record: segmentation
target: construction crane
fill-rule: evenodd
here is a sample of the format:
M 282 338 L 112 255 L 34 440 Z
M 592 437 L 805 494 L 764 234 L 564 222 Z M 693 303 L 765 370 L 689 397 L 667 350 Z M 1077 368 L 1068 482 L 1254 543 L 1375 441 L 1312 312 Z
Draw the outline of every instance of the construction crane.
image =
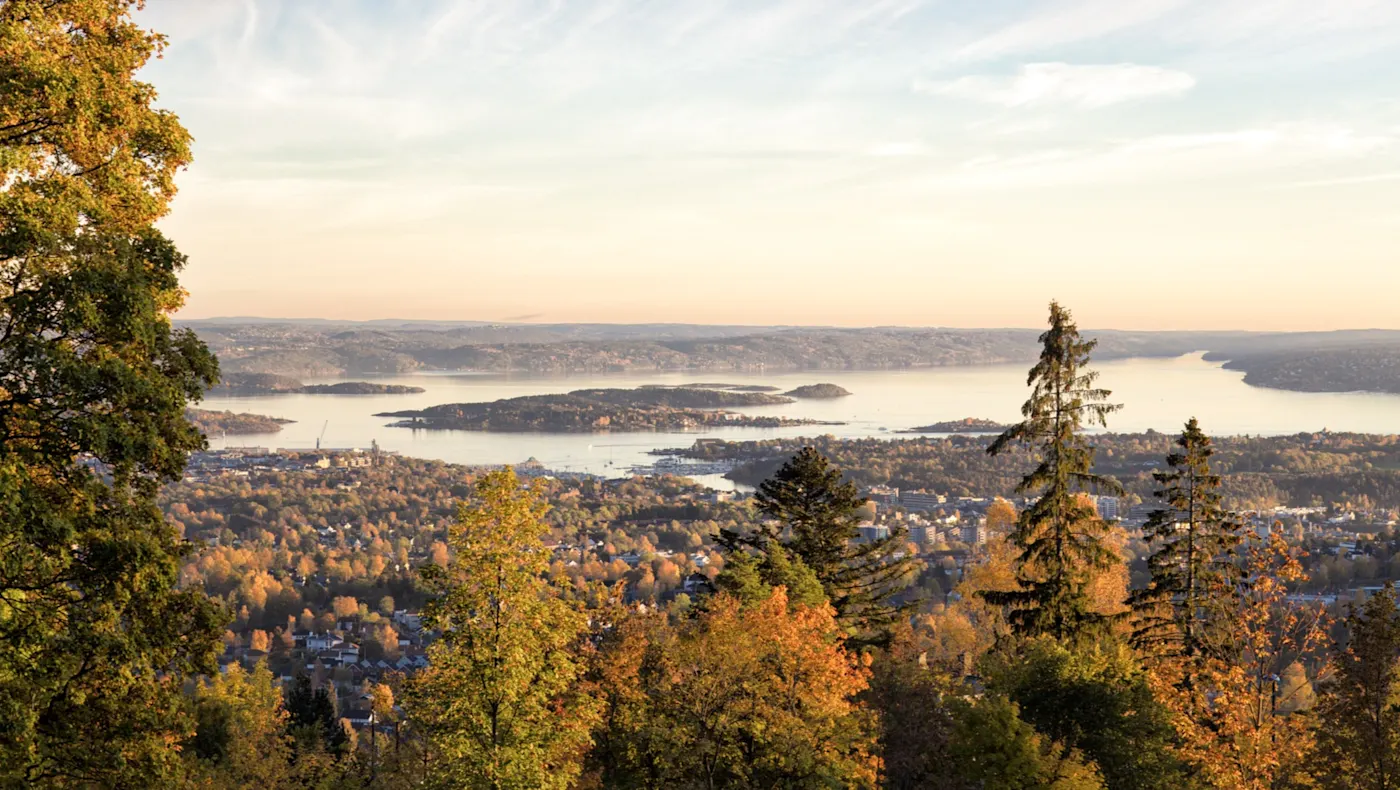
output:
M 320 434 L 316 440 L 316 449 L 320 451 L 325 433 L 328 426 L 328 421 L 327 419 L 324 425 L 323 423 L 323 428 Z

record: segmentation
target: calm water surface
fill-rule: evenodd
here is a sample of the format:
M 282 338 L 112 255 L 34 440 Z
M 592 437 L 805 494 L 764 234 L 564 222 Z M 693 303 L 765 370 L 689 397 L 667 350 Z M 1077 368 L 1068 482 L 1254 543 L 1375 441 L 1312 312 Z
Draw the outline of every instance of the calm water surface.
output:
M 469 464 L 517 463 L 533 457 L 552 469 L 620 475 L 632 465 L 654 462 L 649 449 L 688 446 L 698 437 L 738 440 L 830 434 L 843 437 L 892 437 L 894 431 L 945 420 L 977 417 L 1009 422 L 1018 419 L 1020 406 L 1027 396 L 1025 364 L 890 371 L 826 371 L 765 374 L 703 373 L 638 375 L 596 375 L 549 378 L 492 375 L 430 373 L 378 378 L 374 381 L 424 387 L 422 394 L 361 396 L 295 395 L 208 398 L 202 408 L 250 412 L 296 420 L 277 435 L 228 437 L 226 444 L 312 448 L 324 428 L 324 447 L 368 447 L 371 441 L 406 455 Z M 634 387 L 645 384 L 681 384 L 691 381 L 773 385 L 786 390 L 802 384 L 829 382 L 845 387 L 853 396 L 829 401 L 811 400 L 785 405 L 746 408 L 738 411 L 846 422 L 839 426 L 806 426 L 779 429 L 725 428 L 684 433 L 564 434 L 431 431 L 386 427 L 391 419 L 372 416 L 377 412 L 416 409 L 444 403 L 484 401 L 592 387 Z M 1109 419 L 1111 431 L 1176 430 L 1192 415 L 1212 434 L 1282 434 L 1321 430 L 1400 434 L 1400 396 L 1358 393 L 1296 393 L 1245 386 L 1240 372 L 1226 370 L 1195 355 L 1173 359 L 1129 360 L 1097 364 L 1102 383 L 1125 408 Z M 226 440 L 211 436 L 211 447 L 223 447 Z

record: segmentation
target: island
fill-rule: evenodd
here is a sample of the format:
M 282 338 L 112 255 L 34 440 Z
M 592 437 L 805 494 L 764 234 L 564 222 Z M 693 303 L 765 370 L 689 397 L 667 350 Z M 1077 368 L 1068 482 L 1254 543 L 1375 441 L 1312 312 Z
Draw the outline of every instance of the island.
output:
M 283 425 L 295 422 L 291 420 L 247 413 L 236 413 L 229 411 L 216 411 L 190 408 L 185 411 L 185 417 L 207 436 L 222 434 L 229 435 L 269 434 L 281 431 Z
M 266 373 L 231 373 L 224 376 L 218 384 L 209 390 L 210 394 L 221 395 L 320 394 L 355 395 L 391 394 L 413 394 L 425 392 L 421 387 L 358 381 L 340 382 L 328 384 L 306 385 L 296 378 Z
M 305 394 L 369 395 L 378 394 L 414 394 L 426 392 L 423 388 L 414 386 L 377 383 L 358 381 L 327 384 L 307 385 L 295 391 Z
M 571 393 L 519 397 L 480 403 L 445 404 L 424 409 L 381 413 L 375 416 L 401 418 L 389 426 L 423 429 L 511 432 L 555 432 L 560 433 L 680 431 L 711 427 L 749 427 L 766 428 L 829 424 L 813 420 L 741 414 L 716 408 L 696 407 L 696 402 L 708 407 L 737 397 L 741 402 L 732 405 L 760 405 L 777 396 L 707 390 L 639 388 L 634 390 L 612 389 L 579 390 Z M 709 393 L 708 397 L 695 396 L 697 392 Z
M 832 399 L 849 396 L 851 392 L 837 385 L 829 383 L 820 383 L 816 384 L 800 386 L 783 394 L 796 398 L 807 399 Z
M 965 418 L 961 420 L 939 422 L 928 425 L 897 431 L 897 433 L 915 434 L 932 433 L 999 433 L 1005 430 L 1010 426 L 990 420 L 978 418 Z
M 789 404 L 795 402 L 792 398 L 760 392 L 697 388 L 688 387 L 642 387 L 635 389 L 585 389 L 573 391 L 567 394 L 624 406 L 656 406 L 705 409 L 759 406 Z
M 698 382 L 692 383 L 675 385 L 667 384 L 655 384 L 643 385 L 638 389 L 695 389 L 726 390 L 736 392 L 761 393 L 779 392 L 779 387 L 764 385 L 745 385 L 722 383 Z

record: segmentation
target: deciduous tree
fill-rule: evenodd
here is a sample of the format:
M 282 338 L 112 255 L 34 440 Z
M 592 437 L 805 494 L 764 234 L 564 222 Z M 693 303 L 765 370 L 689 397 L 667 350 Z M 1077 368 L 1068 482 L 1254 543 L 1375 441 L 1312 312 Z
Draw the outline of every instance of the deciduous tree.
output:
M 622 623 L 603 649 L 600 691 L 609 701 L 604 732 L 599 735 L 598 780 L 608 788 L 829 787 L 874 787 L 879 763 L 874 751 L 874 717 L 856 703 L 856 695 L 866 687 L 868 669 L 844 649 L 842 633 L 829 606 L 792 606 L 781 586 L 763 598 L 747 603 L 723 592 L 710 598 L 703 613 L 672 626 L 664 614 L 634 615 Z
M 436 597 L 423 611 L 425 625 L 442 633 L 429 650 L 430 667 L 412 678 L 406 699 L 408 714 L 429 737 L 437 782 L 455 788 L 566 788 L 575 780 L 598 711 L 592 699 L 579 691 L 584 665 L 579 653 L 587 627 L 585 616 L 546 582 L 549 556 L 543 545 L 545 509 L 537 487 L 524 487 L 510 469 L 486 474 L 476 482 L 474 497 L 460 506 L 456 523 L 448 528 L 453 555 L 446 567 L 431 562 L 419 570 L 423 583 Z
M 1234 661 L 1210 656 L 1189 661 L 1184 657 L 1157 661 L 1148 672 L 1155 694 L 1172 713 L 1172 722 L 1180 739 L 1179 752 L 1213 787 L 1246 790 L 1265 790 L 1308 778 L 1307 760 L 1313 749 L 1313 734 L 1304 715 L 1285 713 L 1291 700 L 1281 695 L 1280 675 L 1297 656 L 1318 654 L 1326 642 L 1325 613 L 1321 605 L 1288 601 L 1288 585 L 1305 583 L 1307 577 L 1296 557 L 1278 532 L 1268 538 L 1251 540 L 1245 552 L 1245 577 L 1237 610 L 1228 613 L 1240 649 Z
M 1112 638 L 1070 645 L 1045 636 L 1023 642 L 1014 652 L 995 654 L 983 661 L 987 686 L 1018 704 L 1021 718 L 1045 736 L 1078 751 L 1098 767 L 1108 788 L 1174 790 L 1191 786 L 1189 770 L 1176 754 L 1171 712 L 1155 698 L 1148 677 L 1127 645 Z
M 198 590 L 177 591 L 179 561 L 189 550 L 154 504 L 160 484 L 180 478 L 189 452 L 204 445 L 202 436 L 185 420 L 184 409 L 218 376 L 214 358 L 191 332 L 172 329 L 168 314 L 182 302 L 178 274 L 186 259 L 153 227 L 174 193 L 173 174 L 189 162 L 189 136 L 172 114 L 154 108 L 155 90 L 135 76 L 162 45 L 161 38 L 132 21 L 133 0 L 10 0 L 0 4 L 0 285 L 0 787 L 101 786 L 111 788 L 164 786 L 177 781 L 182 762 L 172 744 L 187 738 L 193 725 L 178 697 L 182 678 L 211 670 L 223 618 Z
M 195 693 L 197 732 L 185 751 L 195 764 L 190 780 L 196 786 L 231 790 L 250 787 L 271 789 L 290 786 L 292 752 L 286 728 L 287 712 L 283 707 L 281 691 L 265 664 L 259 663 L 252 672 L 245 672 L 239 664 L 231 664 L 225 673 L 217 673 Z
M 979 700 L 961 700 L 953 704 L 953 726 L 947 775 L 942 786 L 974 788 L 981 790 L 1101 790 L 1105 785 L 1096 768 L 1080 754 L 1037 732 L 1035 728 L 1020 718 L 1018 706 L 1004 696 L 988 695 Z

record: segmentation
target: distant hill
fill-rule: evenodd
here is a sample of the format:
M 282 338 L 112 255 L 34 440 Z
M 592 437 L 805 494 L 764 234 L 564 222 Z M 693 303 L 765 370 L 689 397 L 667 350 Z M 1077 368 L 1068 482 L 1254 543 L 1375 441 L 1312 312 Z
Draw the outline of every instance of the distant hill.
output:
M 544 375 L 702 371 L 713 373 L 809 370 L 890 369 L 989 364 L 1028 364 L 1036 358 L 1038 329 L 859 328 L 710 326 L 675 324 L 612 325 L 381 321 L 377 322 L 338 322 L 213 319 L 181 323 L 194 329 L 218 355 L 226 374 L 271 374 L 294 377 L 400 374 L 417 370 L 523 372 Z M 1113 330 L 1084 330 L 1100 342 L 1093 357 L 1099 361 L 1137 357 L 1172 357 L 1197 351 L 1247 373 L 1248 383 L 1279 388 L 1400 392 L 1400 369 L 1390 362 L 1400 358 L 1400 330 L 1275 333 L 1245 332 L 1137 332 Z

